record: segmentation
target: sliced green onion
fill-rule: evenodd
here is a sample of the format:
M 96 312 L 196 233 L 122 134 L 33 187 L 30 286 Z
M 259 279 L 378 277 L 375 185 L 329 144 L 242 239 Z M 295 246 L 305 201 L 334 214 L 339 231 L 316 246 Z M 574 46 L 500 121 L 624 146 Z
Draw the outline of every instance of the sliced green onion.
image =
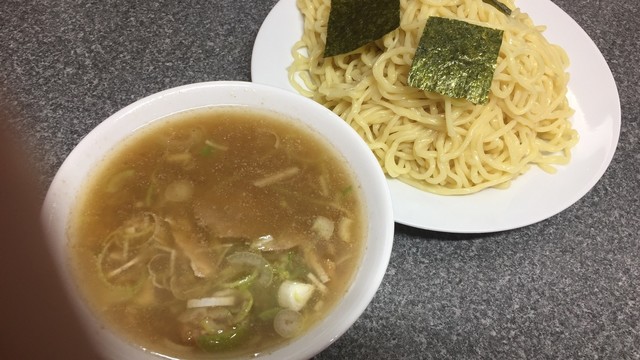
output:
M 278 312 L 283 309 L 279 307 L 275 307 L 264 311 L 259 314 L 258 313 L 258 318 L 263 321 L 273 320 Z
M 150 279 L 154 286 L 165 289 L 170 289 L 170 277 L 174 275 L 175 254 L 175 250 L 169 249 L 171 252 L 155 254 L 147 264 L 147 268 L 149 273 Z
M 208 352 L 212 352 L 224 350 L 231 348 L 239 344 L 241 340 L 245 338 L 247 334 L 248 322 L 245 321 L 241 323 L 229 330 L 220 331 L 212 333 L 207 333 L 198 337 L 196 343 L 200 349 Z
M 233 323 L 238 323 L 243 322 L 250 312 L 253 306 L 254 301 L 251 293 L 247 290 L 240 290 L 240 298 L 242 301 L 241 306 L 239 310 L 235 315 L 233 319 Z
M 278 303 L 281 307 L 296 311 L 300 311 L 306 304 L 313 294 L 315 287 L 314 285 L 289 280 L 285 280 L 280 286 L 278 290 Z
M 353 186 L 350 185 L 341 190 L 341 194 L 344 198 L 345 197 L 349 195 L 353 192 Z
M 270 264 L 261 256 L 257 254 L 250 252 L 237 252 L 230 255 L 226 258 L 229 263 L 237 265 L 243 265 L 253 267 L 257 269 L 259 273 L 256 281 L 259 285 L 264 286 L 268 286 L 272 282 L 273 278 L 273 272 Z
M 257 277 L 258 273 L 259 272 L 256 268 L 253 272 L 235 281 L 223 284 L 223 286 L 231 288 L 246 287 L 250 286 Z
M 290 309 L 283 309 L 278 312 L 274 318 L 274 330 L 281 336 L 285 338 L 289 338 L 293 337 L 299 333 L 302 328 L 303 318 L 301 314 L 297 312 Z

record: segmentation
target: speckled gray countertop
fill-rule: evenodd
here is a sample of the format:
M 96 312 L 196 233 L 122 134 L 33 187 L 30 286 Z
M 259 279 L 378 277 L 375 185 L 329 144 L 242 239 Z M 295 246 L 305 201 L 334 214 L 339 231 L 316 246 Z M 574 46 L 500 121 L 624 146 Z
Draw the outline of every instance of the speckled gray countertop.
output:
M 617 84 L 622 108 L 622 129 L 616 155 L 603 177 L 587 195 L 565 211 L 542 222 L 516 230 L 480 235 L 461 235 L 432 232 L 396 225 L 395 243 L 387 274 L 373 302 L 351 329 L 316 358 L 362 359 L 640 359 L 640 131 L 638 127 L 640 66 L 640 5 L 634 0 L 552 0 L 583 27 L 607 59 Z M 259 27 L 277 0 L 202 0 L 180 1 L 150 0 L 1 0 L 0 5 L 0 91 L 14 112 L 10 122 L 28 140 L 45 189 L 63 160 L 84 135 L 110 114 L 134 101 L 152 93 L 178 85 L 211 80 L 250 80 L 250 62 L 253 43 Z

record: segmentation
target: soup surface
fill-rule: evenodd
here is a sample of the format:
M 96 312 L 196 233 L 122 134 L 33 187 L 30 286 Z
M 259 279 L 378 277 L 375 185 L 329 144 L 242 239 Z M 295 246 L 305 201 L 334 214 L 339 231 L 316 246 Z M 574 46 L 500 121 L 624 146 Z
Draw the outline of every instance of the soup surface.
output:
M 322 138 L 305 127 L 295 126 L 276 115 L 238 107 L 220 107 L 192 111 L 176 115 L 143 128 L 113 151 L 94 172 L 82 192 L 69 229 L 72 265 L 82 293 L 101 319 L 126 339 L 150 351 L 172 357 L 189 358 L 253 355 L 272 350 L 301 334 L 324 317 L 345 292 L 360 262 L 366 229 L 366 216 L 359 185 L 343 158 Z

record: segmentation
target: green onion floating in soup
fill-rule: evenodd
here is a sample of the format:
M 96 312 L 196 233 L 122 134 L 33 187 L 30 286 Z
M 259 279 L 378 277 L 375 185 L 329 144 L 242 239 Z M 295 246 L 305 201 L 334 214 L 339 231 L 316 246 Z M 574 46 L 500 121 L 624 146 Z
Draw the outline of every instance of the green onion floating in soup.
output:
M 358 184 L 342 158 L 319 137 L 301 126 L 294 126 L 272 114 L 231 107 L 199 110 L 177 115 L 144 129 L 127 140 L 105 160 L 91 177 L 75 211 L 70 232 L 73 264 L 77 281 L 91 306 L 102 319 L 126 340 L 158 353 L 183 358 L 197 357 L 204 352 L 233 356 L 269 351 L 302 334 L 326 315 L 345 292 L 358 265 L 364 240 L 366 219 Z

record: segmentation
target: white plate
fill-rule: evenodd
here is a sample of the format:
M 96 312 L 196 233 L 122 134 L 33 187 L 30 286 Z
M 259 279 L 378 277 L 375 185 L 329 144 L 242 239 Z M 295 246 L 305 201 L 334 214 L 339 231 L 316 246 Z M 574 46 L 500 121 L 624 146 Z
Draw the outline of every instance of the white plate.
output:
M 621 125 L 621 116 L 618 92 L 611 72 L 603 56 L 589 37 L 573 19 L 549 0 L 521 0 L 516 4 L 532 18 L 537 25 L 547 25 L 545 35 L 550 42 L 561 45 L 567 52 L 571 61 L 569 91 L 570 105 L 577 111 L 572 119 L 575 129 L 580 133 L 580 141 L 572 151 L 573 158 L 568 166 L 560 166 L 556 174 L 550 175 L 534 167 L 514 181 L 507 190 L 487 189 L 475 194 L 462 196 L 442 196 L 420 191 L 397 180 L 388 179 L 396 222 L 423 229 L 459 233 L 475 233 L 499 231 L 521 227 L 541 221 L 563 211 L 584 196 L 599 180 L 609 165 L 616 149 Z M 288 82 L 287 68 L 292 61 L 291 47 L 302 36 L 303 20 L 295 5 L 295 0 L 280 0 L 264 21 L 255 42 L 252 58 L 252 81 L 282 88 L 295 92 Z

